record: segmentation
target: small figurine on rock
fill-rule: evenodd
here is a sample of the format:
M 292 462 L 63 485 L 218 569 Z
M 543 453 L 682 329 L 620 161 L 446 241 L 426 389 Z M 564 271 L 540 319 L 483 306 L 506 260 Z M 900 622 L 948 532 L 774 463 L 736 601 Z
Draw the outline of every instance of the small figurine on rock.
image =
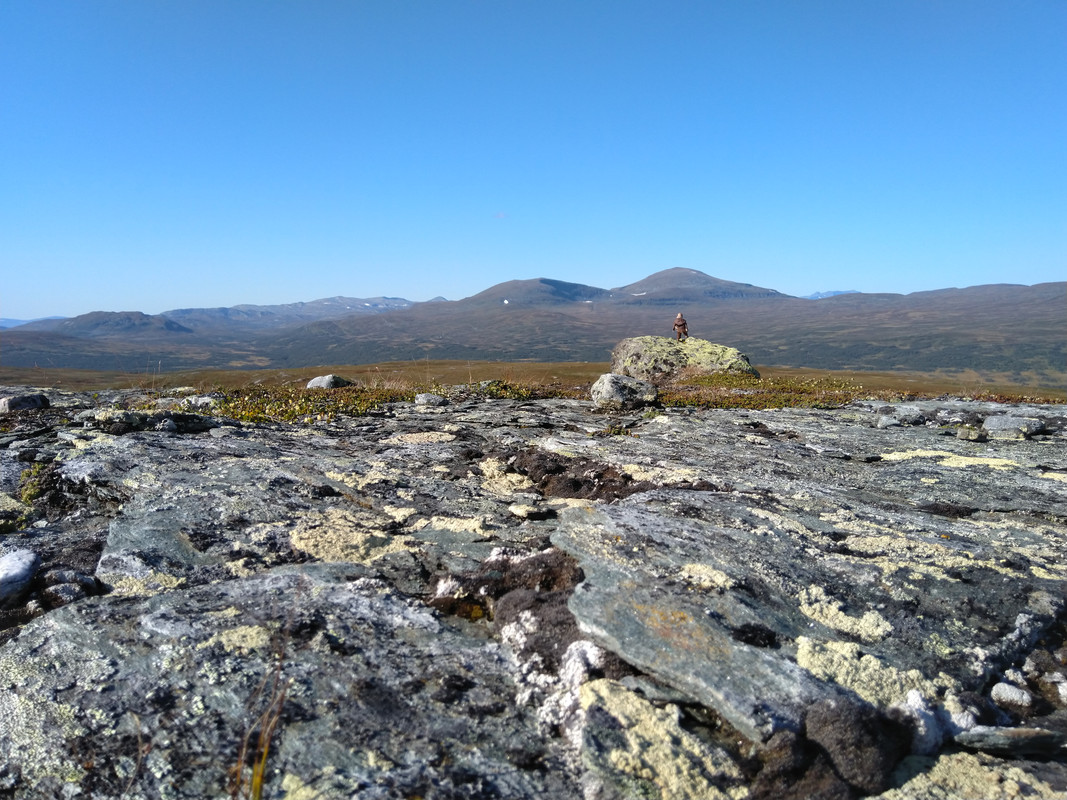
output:
M 679 341 L 688 338 L 688 328 L 687 323 L 681 312 L 679 312 L 674 321 L 673 328 Z

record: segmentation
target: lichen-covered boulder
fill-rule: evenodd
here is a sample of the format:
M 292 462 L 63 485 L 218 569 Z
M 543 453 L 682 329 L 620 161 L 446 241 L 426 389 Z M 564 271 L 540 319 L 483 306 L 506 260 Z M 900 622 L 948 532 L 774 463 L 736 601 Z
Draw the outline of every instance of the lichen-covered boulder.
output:
M 613 350 L 611 366 L 612 373 L 652 381 L 664 381 L 676 378 L 684 371 L 702 374 L 728 373 L 747 374 L 758 377 L 759 373 L 749 362 L 748 357 L 735 348 L 692 337 L 682 341 L 656 336 L 642 336 L 622 340 Z
M 594 404 L 599 408 L 618 410 L 626 410 L 638 408 L 655 402 L 659 396 L 655 386 L 649 382 L 630 377 L 610 373 L 601 376 L 592 386 L 590 392 Z

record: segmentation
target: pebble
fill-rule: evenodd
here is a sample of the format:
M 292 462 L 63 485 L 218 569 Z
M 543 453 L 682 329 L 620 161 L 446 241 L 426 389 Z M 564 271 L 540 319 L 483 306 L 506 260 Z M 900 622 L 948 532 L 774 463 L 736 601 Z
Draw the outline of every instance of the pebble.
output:
M 1019 687 L 1009 683 L 1002 682 L 995 685 L 991 691 L 991 699 L 998 705 L 1002 707 L 1019 708 L 1028 708 L 1032 703 L 1032 697 L 1029 692 Z

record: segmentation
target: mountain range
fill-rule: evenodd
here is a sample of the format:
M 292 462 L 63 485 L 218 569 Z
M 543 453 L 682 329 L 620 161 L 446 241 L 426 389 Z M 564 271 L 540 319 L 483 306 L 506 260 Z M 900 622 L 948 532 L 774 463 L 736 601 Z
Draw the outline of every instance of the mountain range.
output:
M 1004 373 L 1057 385 L 1067 376 L 1067 281 L 1030 286 L 998 284 L 906 294 L 835 293 L 817 300 L 793 297 L 767 288 L 721 280 L 695 270 L 678 268 L 661 271 L 631 285 L 608 289 L 544 278 L 502 282 L 463 300 L 414 303 L 405 299 L 337 297 L 285 305 L 179 309 L 152 316 L 138 312 L 95 312 L 71 318 L 40 320 L 0 331 L 0 365 L 128 371 L 263 368 L 376 363 L 401 360 L 450 359 L 489 361 L 607 361 L 618 340 L 639 335 L 670 335 L 674 314 L 684 312 L 692 335 L 740 348 L 754 364 L 853 370 L 972 370 Z

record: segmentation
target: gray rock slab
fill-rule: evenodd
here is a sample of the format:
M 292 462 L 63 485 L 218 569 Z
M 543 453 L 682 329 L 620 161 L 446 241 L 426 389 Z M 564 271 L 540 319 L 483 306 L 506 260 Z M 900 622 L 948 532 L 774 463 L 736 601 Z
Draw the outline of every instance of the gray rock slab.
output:
M 355 565 L 321 565 L 274 571 L 251 578 L 158 595 L 133 602 L 103 598 L 67 607 L 31 624 L 0 655 L 0 758 L 21 774 L 14 798 L 60 796 L 64 785 L 79 784 L 97 798 L 227 798 L 231 767 L 244 764 L 245 779 L 260 752 L 255 743 L 261 714 L 276 715 L 278 724 L 269 752 L 269 788 L 278 796 L 463 796 L 475 784 L 486 797 L 578 796 L 580 791 L 554 762 L 559 756 L 539 735 L 534 717 L 507 700 L 513 692 L 505 653 L 485 637 L 442 624 L 425 606 L 402 597 Z M 58 660 L 80 663 L 77 673 L 66 674 L 37 667 Z
M 683 791 L 694 797 L 743 796 L 767 731 L 799 731 L 813 708 L 876 711 L 921 710 L 931 755 L 893 783 L 886 800 L 954 796 L 947 764 L 1037 790 L 1053 779 L 1031 764 L 1001 762 L 988 752 L 936 753 L 939 743 L 995 710 L 989 691 L 1000 679 L 1030 682 L 1032 716 L 1057 703 L 1056 666 L 1067 581 L 1064 406 L 1014 406 L 1011 415 L 1042 420 L 1043 431 L 1023 439 L 960 440 L 950 433 L 1007 410 L 1003 406 L 936 401 L 911 403 L 927 422 L 879 429 L 878 420 L 916 413 L 873 402 L 835 410 L 616 412 L 610 421 L 587 400 L 478 400 L 457 392 L 446 407 L 394 404 L 369 416 L 295 425 L 177 419 L 177 431 L 84 429 L 72 418 L 88 408 L 92 425 L 160 400 L 117 391 L 103 396 L 56 392 L 53 405 L 5 430 L 0 456 L 2 490 L 16 492 L 29 447 L 53 459 L 24 529 L 4 534 L 4 548 L 40 552 L 43 576 L 14 609 L 0 613 L 0 788 L 18 798 L 47 796 L 152 797 L 230 796 L 224 778 L 271 688 L 282 641 L 285 695 L 266 794 L 292 797 L 516 796 L 562 797 Z M 827 711 L 819 719 L 819 746 L 854 786 L 882 786 L 847 760 L 852 730 Z M 568 671 L 554 641 L 588 661 L 587 670 Z M 731 728 L 728 752 L 708 741 Z

